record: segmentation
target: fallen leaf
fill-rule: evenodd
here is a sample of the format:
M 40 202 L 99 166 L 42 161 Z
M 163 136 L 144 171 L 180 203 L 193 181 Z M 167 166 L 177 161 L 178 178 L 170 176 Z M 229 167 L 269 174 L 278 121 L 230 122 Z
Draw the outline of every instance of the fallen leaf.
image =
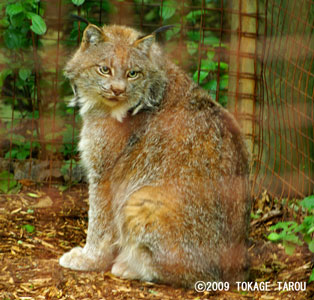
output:
M 53 204 L 53 202 L 49 196 L 44 196 L 46 197 L 41 198 L 38 203 L 32 206 L 34 208 L 42 208 L 51 207 Z
M 37 198 L 41 197 L 37 194 L 29 192 L 28 194 L 27 192 L 27 195 L 33 198 Z

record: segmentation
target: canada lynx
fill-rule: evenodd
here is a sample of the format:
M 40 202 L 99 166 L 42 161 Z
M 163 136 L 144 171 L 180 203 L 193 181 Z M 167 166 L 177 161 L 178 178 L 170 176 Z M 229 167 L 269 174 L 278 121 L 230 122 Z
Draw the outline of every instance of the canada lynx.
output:
M 89 185 L 89 222 L 85 248 L 77 247 L 60 257 L 60 265 L 76 270 L 110 270 L 115 275 L 125 278 L 159 282 L 188 287 L 192 287 L 197 280 L 210 281 L 222 280 L 232 282 L 245 279 L 248 267 L 247 254 L 247 239 L 250 205 L 248 171 L 248 154 L 238 125 L 232 115 L 215 102 L 182 71 L 165 56 L 155 40 L 156 32 L 145 36 L 131 28 L 113 25 L 100 28 L 90 24 L 85 30 L 80 47 L 65 68 L 66 76 L 70 79 L 75 95 L 74 101 L 79 105 L 83 123 L 79 146 L 82 160 L 88 175 Z

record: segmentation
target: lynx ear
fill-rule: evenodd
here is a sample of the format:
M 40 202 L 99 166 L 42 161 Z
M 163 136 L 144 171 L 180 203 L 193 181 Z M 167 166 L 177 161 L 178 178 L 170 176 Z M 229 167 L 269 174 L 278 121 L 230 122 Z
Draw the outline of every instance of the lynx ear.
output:
M 156 37 L 156 34 L 166 31 L 173 28 L 175 26 L 171 25 L 166 25 L 157 29 L 150 34 L 146 36 L 142 37 L 135 41 L 133 45 L 134 47 L 138 47 L 145 51 L 147 51 L 155 41 Z
M 105 40 L 105 36 L 102 30 L 95 25 L 91 24 L 89 24 L 85 30 L 83 36 L 82 43 L 82 47 L 85 49 L 89 47 L 91 45 L 96 45 L 100 42 Z
M 155 34 L 151 34 L 143 37 L 141 37 L 133 43 L 133 46 L 139 48 L 145 52 L 149 49 L 154 42 L 155 40 Z

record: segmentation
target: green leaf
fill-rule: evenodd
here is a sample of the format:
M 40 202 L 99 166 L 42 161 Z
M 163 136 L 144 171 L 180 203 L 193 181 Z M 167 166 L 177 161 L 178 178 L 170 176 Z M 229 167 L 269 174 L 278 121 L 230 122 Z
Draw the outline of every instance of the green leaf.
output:
M 23 36 L 21 32 L 17 30 L 10 28 L 5 31 L 3 36 L 5 45 L 8 49 L 17 49 L 21 47 L 22 45 L 23 40 Z
M 279 222 L 276 224 L 270 227 L 270 230 L 275 230 L 279 229 L 288 230 L 289 228 L 289 227 L 293 226 L 297 226 L 297 223 L 293 221 L 289 221 L 285 222 Z
M 3 85 L 4 81 L 7 77 L 8 76 L 12 74 L 12 70 L 8 69 L 5 69 L 1 71 L 0 74 L 0 89 Z
M 70 188 L 70 186 L 64 185 L 60 185 L 62 186 L 58 186 L 58 190 L 61 192 L 63 192 Z
M 258 219 L 262 216 L 260 214 L 256 214 L 253 212 L 251 212 L 251 218 L 254 219 Z
M 199 41 L 200 37 L 200 32 L 198 31 L 189 31 L 188 33 L 187 31 L 188 38 L 193 41 Z
M 29 233 L 31 233 L 35 231 L 35 227 L 33 225 L 28 224 L 24 225 L 21 227 Z
M 285 247 L 285 251 L 288 255 L 292 255 L 294 253 L 296 246 L 295 244 L 285 241 L 283 243 L 284 249 Z
M 38 3 L 42 0 L 32 0 L 34 1 L 30 0 L 29 0 L 32 5 L 33 8 L 37 9 L 38 7 Z
M 17 153 L 16 158 L 19 160 L 25 160 L 29 155 L 30 154 L 29 151 L 22 149 L 24 150 L 21 150 Z
M 29 192 L 28 194 L 27 192 L 27 195 L 33 198 L 37 198 L 41 197 L 37 194 Z
M 201 62 L 201 69 L 209 72 L 211 71 L 215 71 L 216 70 L 216 66 L 215 62 L 212 61 L 207 59 L 203 59 Z
M 314 226 L 313 226 L 309 228 L 307 232 L 307 234 L 310 234 L 314 232 Z
M 154 9 L 152 9 L 145 15 L 144 19 L 147 21 L 151 21 L 155 19 L 156 17 L 157 15 L 158 17 L 158 10 Z
M 303 208 L 310 209 L 314 209 L 314 195 L 310 195 L 312 196 L 307 197 L 303 200 L 300 203 L 300 204 Z
M 186 19 L 191 22 L 196 23 L 197 19 L 198 21 L 198 17 L 200 17 L 202 15 L 203 11 L 201 10 L 194 10 L 196 11 L 191 11 L 186 15 Z
M 19 151 L 18 149 L 12 149 L 11 152 L 9 150 L 5 155 L 5 159 L 9 159 L 10 157 L 11 154 L 11 159 L 16 158 L 17 155 Z
M 314 281 L 314 269 L 313 269 L 308 282 L 310 283 L 310 282 Z
M 314 239 L 307 245 L 309 246 L 309 250 L 313 253 L 314 253 Z
M 228 97 L 225 95 L 219 95 L 218 102 L 224 107 L 226 107 L 228 102 Z
M 24 11 L 22 4 L 20 2 L 16 2 L 18 3 L 11 4 L 7 6 L 6 10 L 6 14 L 10 16 L 12 16 L 20 13 Z
M 86 0 L 72 0 L 72 3 L 77 6 L 81 6 L 85 1 Z
M 31 70 L 26 68 L 21 68 L 19 71 L 19 76 L 24 82 L 31 74 Z
M 213 59 L 215 55 L 215 51 L 208 51 L 207 54 L 207 56 L 209 60 L 213 60 Z
M 204 32 L 204 40 L 203 37 L 199 31 L 188 31 L 187 34 L 190 40 L 199 42 L 201 37 L 201 41 L 206 45 L 210 45 L 213 46 L 219 43 L 220 39 L 218 37 L 214 36 L 212 32 Z
M 303 238 L 306 243 L 309 244 L 311 243 L 312 239 L 311 235 L 309 234 L 305 234 Z
M 214 45 L 218 43 L 219 43 L 219 38 L 215 36 L 208 36 L 210 37 L 205 37 L 203 43 L 206 45 Z
M 171 30 L 167 30 L 165 33 L 166 40 L 169 41 L 172 37 L 177 35 L 180 31 L 180 26 L 178 23 L 177 26 L 173 27 Z
M 227 89 L 228 87 L 229 78 L 228 75 L 224 75 L 220 78 L 219 85 L 219 89 L 222 90 Z
M 192 41 L 187 41 L 187 50 L 190 55 L 194 55 L 197 52 L 198 48 L 198 44 Z
M 217 81 L 215 80 L 211 80 L 208 82 L 204 85 L 203 84 L 203 88 L 207 90 L 212 92 L 216 92 L 217 88 Z
M 14 15 L 10 17 L 11 25 L 12 23 L 13 27 L 20 27 L 24 25 L 23 23 L 25 19 L 25 13 L 20 13 L 15 15 Z
M 219 64 L 220 68 L 220 70 L 227 70 L 228 68 L 228 64 L 224 62 L 220 62 Z M 218 69 L 218 61 L 216 64 L 216 65 Z
M 61 134 L 62 134 L 63 138 L 63 143 L 66 144 L 71 144 L 77 135 L 78 135 L 77 130 L 75 127 L 73 131 L 73 126 L 69 124 L 66 124 L 64 129 Z
M 11 129 L 12 111 L 12 106 L 10 105 L 4 105 L 4 104 L 0 102 L 0 116 L 2 119 L 2 121 L 7 121 L 7 128 L 10 129 Z M 21 119 L 23 116 L 20 111 L 16 110 L 14 110 L 13 114 L 13 118 L 14 120 Z M 14 136 L 13 134 L 12 136 Z
M 278 234 L 274 232 L 272 233 L 270 233 L 267 237 L 270 241 L 275 242 L 281 240 L 281 235 Z
M 0 26 L 2 26 L 4 28 L 8 27 L 10 24 L 10 23 L 7 18 L 4 18 L 0 20 Z
M 149 291 L 148 289 L 148 292 L 154 295 L 158 295 L 159 293 L 156 291 L 150 289 Z
M 41 16 L 34 14 L 32 14 L 31 17 L 32 23 L 31 27 L 30 27 L 33 32 L 39 35 L 41 35 L 45 33 L 47 29 L 45 22 Z
M 14 134 L 14 133 L 9 136 L 12 138 L 12 143 L 19 146 L 24 146 L 25 144 L 25 138 L 24 136 L 19 134 Z
M 11 190 L 17 185 L 17 181 L 14 179 L 14 175 L 8 172 L 8 171 L 4 171 L 0 173 L 0 191 L 4 193 L 8 193 Z
M 164 3 L 163 1 L 163 6 L 161 7 L 160 8 L 159 14 L 163 19 L 164 20 L 170 19 L 175 13 L 176 11 L 175 3 L 171 1 L 165 1 Z
M 202 71 L 198 72 L 198 70 L 196 71 L 195 72 L 193 76 L 193 80 L 196 82 L 198 82 L 198 73 L 199 75 L 199 83 L 203 82 L 203 80 L 207 77 L 208 73 L 208 71 Z
M 214 44 L 212 44 L 212 47 L 217 48 L 227 48 L 227 45 L 219 42 L 218 42 Z
M 298 237 L 296 235 L 292 234 L 285 234 L 281 233 L 281 238 L 285 241 L 287 241 L 294 244 L 298 245 L 302 245 L 302 243 Z

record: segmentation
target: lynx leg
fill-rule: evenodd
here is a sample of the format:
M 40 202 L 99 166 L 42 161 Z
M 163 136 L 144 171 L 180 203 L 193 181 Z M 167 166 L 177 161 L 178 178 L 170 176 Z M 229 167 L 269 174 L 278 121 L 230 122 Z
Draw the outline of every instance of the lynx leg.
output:
M 148 249 L 143 248 L 138 244 L 134 244 L 132 245 L 126 245 L 122 250 L 116 259 L 111 271 L 115 276 L 127 279 L 137 279 L 145 281 L 152 281 L 156 276 L 155 272 L 151 265 L 152 264 L 151 259 L 151 254 Z
M 160 267 L 156 265 L 161 252 L 169 250 L 164 247 L 169 241 L 169 217 L 174 208 L 170 206 L 177 202 L 173 199 L 169 199 L 174 196 L 169 194 L 167 189 L 155 187 L 145 187 L 134 193 L 128 200 L 120 215 L 117 224 L 121 223 L 120 234 L 120 252 L 116 259 L 111 271 L 115 275 L 119 277 L 131 279 L 137 279 L 145 281 L 160 281 L 159 271 Z
M 105 271 L 111 268 L 114 257 L 114 248 L 112 245 L 112 240 L 113 236 L 111 210 L 108 203 L 105 200 L 108 196 L 108 184 L 106 184 L 101 187 L 96 188 L 90 187 L 90 195 L 89 200 L 90 204 L 89 213 L 89 218 L 87 238 L 86 244 L 84 248 L 76 247 L 66 253 L 60 258 L 59 262 L 61 266 L 75 270 L 88 271 L 96 270 Z
M 118 217 L 115 224 L 121 224 L 120 233 L 121 237 L 119 244 L 121 251 L 117 257 L 112 268 L 112 273 L 118 276 L 130 279 L 139 279 L 145 281 L 152 281 L 180 286 L 192 287 L 197 280 L 210 281 L 216 281 L 222 278 L 219 264 L 222 238 L 217 236 L 216 223 L 220 219 L 214 214 L 215 207 L 211 213 L 211 218 L 207 217 L 209 213 L 190 205 L 184 197 L 176 188 L 165 186 L 160 187 L 145 187 L 134 193 L 127 201 Z M 196 204 L 199 197 L 194 195 Z

